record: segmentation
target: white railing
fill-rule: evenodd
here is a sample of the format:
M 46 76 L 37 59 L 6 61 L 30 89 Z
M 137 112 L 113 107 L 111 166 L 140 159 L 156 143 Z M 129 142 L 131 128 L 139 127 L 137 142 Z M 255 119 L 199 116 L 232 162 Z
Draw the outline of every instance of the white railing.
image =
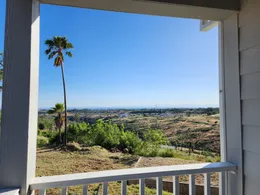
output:
M 0 194 L 3 195 L 19 195 L 19 193 L 20 189 L 16 188 L 12 188 L 14 189 L 0 189 Z
M 83 191 L 83 195 L 88 195 L 88 184 L 102 183 L 102 191 L 103 195 L 108 195 L 108 182 L 121 181 L 121 195 L 127 195 L 127 180 L 139 179 L 139 195 L 145 195 L 145 178 L 156 178 L 156 185 L 157 195 L 162 195 L 162 177 L 169 176 L 173 176 L 173 195 L 179 195 L 179 175 L 189 175 L 189 195 L 195 195 L 195 174 L 204 174 L 205 185 L 204 186 L 204 195 L 211 195 L 210 178 L 210 174 L 218 172 L 220 176 L 219 189 L 221 195 L 225 195 L 225 173 L 232 171 L 232 172 L 236 171 L 236 165 L 227 162 L 223 162 L 219 163 L 212 163 L 194 164 L 182 165 L 170 166 L 166 166 L 143 168 L 138 168 L 117 170 L 94 172 L 76 174 L 72 174 L 57 176 L 39 177 L 34 179 L 30 186 L 30 190 L 39 190 L 39 195 L 46 195 L 46 189 L 53 188 L 58 188 L 58 187 L 62 189 L 62 195 L 66 195 L 68 192 L 68 186 L 77 186 L 82 185 Z

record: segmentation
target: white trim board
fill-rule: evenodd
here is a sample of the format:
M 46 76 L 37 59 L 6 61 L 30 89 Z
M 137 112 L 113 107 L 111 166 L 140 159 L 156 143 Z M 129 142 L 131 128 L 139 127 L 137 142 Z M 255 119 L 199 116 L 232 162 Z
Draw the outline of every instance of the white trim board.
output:
M 143 14 L 163 16 L 177 17 L 198 19 L 207 20 L 221 21 L 237 12 L 238 11 L 203 7 L 185 5 L 181 5 L 165 3 L 150 1 L 124 0 L 65 0 L 40 0 L 41 4 L 46 4 L 66 6 L 95 9 L 129 13 Z
M 201 20 L 200 25 L 200 31 L 205 32 L 209 31 L 210 30 L 218 25 L 218 22 L 210 20 Z

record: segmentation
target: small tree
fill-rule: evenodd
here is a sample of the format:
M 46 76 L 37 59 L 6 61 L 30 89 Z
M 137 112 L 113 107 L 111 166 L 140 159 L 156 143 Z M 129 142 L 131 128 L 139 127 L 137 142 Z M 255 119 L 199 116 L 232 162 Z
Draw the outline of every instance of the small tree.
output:
M 38 123 L 38 127 L 40 130 L 44 130 L 45 128 L 45 127 L 44 123 Z
M 157 129 L 152 129 L 150 128 L 144 135 L 144 141 L 147 142 L 148 142 L 159 147 L 161 147 L 161 145 L 167 145 L 169 144 L 169 140 L 167 139 L 162 131 L 163 130 Z
M 87 135 L 87 130 L 89 125 L 84 122 L 76 123 L 78 122 L 74 122 L 68 125 L 68 140 L 71 141 L 75 142 L 80 143 L 82 144 L 85 136 Z
M 73 120 L 76 122 L 80 122 L 81 117 L 80 116 L 78 112 L 74 114 L 76 115 L 73 116 Z
M 62 143 L 61 129 L 63 124 L 64 118 L 62 115 L 62 114 L 64 111 L 64 105 L 62 103 L 58 103 L 54 105 L 56 106 L 52 108 L 48 111 L 48 114 L 54 114 L 58 115 L 54 118 L 55 125 L 57 130 L 58 129 L 59 131 L 59 142 Z

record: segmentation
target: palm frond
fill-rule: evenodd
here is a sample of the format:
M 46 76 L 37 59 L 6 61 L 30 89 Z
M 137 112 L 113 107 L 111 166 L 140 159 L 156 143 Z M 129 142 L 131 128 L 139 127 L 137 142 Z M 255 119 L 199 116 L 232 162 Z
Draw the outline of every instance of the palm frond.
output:
M 58 103 L 54 105 L 56 106 L 54 107 L 49 110 L 48 109 L 48 114 L 53 114 L 57 113 L 62 114 L 60 113 L 64 112 L 64 105 L 62 103 Z
M 49 39 L 48 38 L 45 42 L 45 46 L 46 45 L 49 47 L 54 47 L 55 46 L 55 42 L 53 40 Z
M 64 62 L 63 52 L 62 54 L 62 52 L 55 58 L 54 62 L 54 66 L 58 67 L 59 66 Z
M 66 49 L 73 49 L 74 47 L 72 43 L 69 43 L 67 42 L 64 47 Z
M 3 54 L 0 50 L 0 55 L 1 57 L 0 62 L 0 66 L 3 66 Z
M 67 50 L 66 54 L 68 57 L 72 57 L 73 56 L 72 52 L 68 51 Z
M 48 59 L 52 59 L 57 53 L 57 51 L 54 51 L 50 53 L 48 57 Z
M 57 56 L 54 61 L 54 66 L 58 67 L 59 66 L 62 64 L 62 60 L 60 56 Z
M 63 112 L 64 110 L 64 105 L 62 103 L 59 103 L 55 104 L 55 109 L 60 112 Z
M 53 109 L 48 110 L 48 114 L 52 114 L 56 113 L 55 108 L 51 108 Z
M 4 80 L 3 79 L 3 69 L 0 69 L 0 81 Z
M 49 49 L 45 50 L 45 54 L 48 55 L 52 50 L 52 48 L 47 48 Z
M 48 55 L 48 59 L 51 59 L 55 57 L 54 62 L 54 66 L 58 67 L 59 66 L 64 62 L 64 54 L 69 57 L 72 57 L 73 55 L 71 51 L 69 50 L 73 48 L 73 44 L 69 42 L 67 38 L 64 36 L 55 36 L 51 39 L 49 39 L 45 41 L 45 44 L 49 47 L 45 50 L 45 54 Z M 64 52 L 66 53 L 63 53 Z

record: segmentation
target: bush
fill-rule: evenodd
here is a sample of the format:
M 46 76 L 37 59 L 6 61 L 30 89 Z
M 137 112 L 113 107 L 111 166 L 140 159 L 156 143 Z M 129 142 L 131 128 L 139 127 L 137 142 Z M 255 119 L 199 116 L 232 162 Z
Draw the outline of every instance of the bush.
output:
M 138 148 L 136 154 L 142 156 L 149 157 L 153 157 L 158 156 L 159 150 L 160 150 L 160 146 L 152 144 L 153 143 L 146 142 L 142 142 L 142 143 Z
M 164 145 L 168 145 L 169 143 L 168 139 L 165 136 L 162 131 L 163 130 L 157 129 L 148 129 L 148 130 L 144 135 L 144 141 L 147 142 L 154 144 L 152 145 L 157 145 L 159 146 Z
M 53 129 L 53 118 L 47 118 L 39 117 L 38 120 L 38 128 L 42 130 L 44 129 L 51 130 Z
M 57 131 L 49 130 L 39 130 L 38 132 L 38 136 L 40 136 L 48 138 L 49 142 L 49 144 L 55 144 L 59 143 L 59 133 Z
M 176 156 L 174 150 L 175 149 L 171 149 L 165 148 L 164 149 L 160 149 L 159 152 L 158 156 L 159 155 L 161 157 L 175 157 Z
M 48 145 L 49 143 L 49 139 L 47 137 L 41 136 L 37 136 L 37 147 L 43 147 Z
M 45 128 L 45 127 L 44 123 L 40 123 L 39 122 L 38 127 L 40 130 L 44 130 Z
M 130 131 L 126 131 L 122 130 L 121 134 L 120 143 L 120 148 L 122 151 L 126 148 L 128 149 L 129 153 L 133 154 L 137 152 L 138 146 L 139 148 L 142 143 L 142 141 L 138 136 L 138 134 L 134 134 L 136 133 Z
M 137 149 L 137 154 L 143 156 L 150 157 L 154 157 L 159 155 L 159 152 L 162 145 L 168 145 L 169 143 L 168 139 L 164 136 L 163 132 L 159 129 L 148 129 L 148 130 L 144 135 L 144 139 L 142 143 Z
M 94 143 L 96 144 L 94 145 L 99 145 L 107 149 L 116 148 L 118 148 L 120 143 L 120 138 L 121 132 L 117 124 L 112 124 L 111 122 L 107 123 L 106 123 L 102 120 L 97 120 L 97 123 L 93 125 L 92 125 L 90 133 Z M 90 137 L 89 135 L 88 137 Z
M 89 125 L 84 122 L 76 123 L 78 122 L 74 122 L 70 124 L 69 123 L 68 130 L 68 141 L 74 141 L 79 143 L 84 144 L 86 140 L 84 138 L 87 134 L 89 126 Z
M 118 149 L 122 151 L 127 151 L 132 154 L 138 154 L 142 156 L 158 156 L 161 145 L 165 145 L 168 144 L 168 139 L 164 135 L 162 131 L 158 129 L 149 129 L 143 134 L 143 141 L 136 132 L 129 131 L 125 131 L 123 124 L 119 129 L 118 125 L 111 122 L 105 122 L 100 119 L 96 123 L 91 125 L 87 123 L 83 122 L 74 122 L 68 125 L 68 141 L 86 145 L 89 146 L 99 145 L 109 150 L 114 149 Z M 57 131 L 43 130 L 39 130 L 38 135 L 49 139 L 49 144 L 55 144 L 59 143 L 59 134 Z M 161 154 L 164 155 L 170 155 L 168 154 Z M 62 132 L 62 136 L 65 134 Z

